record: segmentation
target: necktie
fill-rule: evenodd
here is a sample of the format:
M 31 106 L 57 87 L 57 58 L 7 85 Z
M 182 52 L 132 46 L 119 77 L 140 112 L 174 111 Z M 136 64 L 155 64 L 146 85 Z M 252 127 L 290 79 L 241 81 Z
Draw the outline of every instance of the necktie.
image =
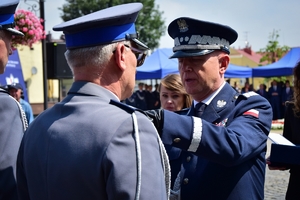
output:
M 200 102 L 196 104 L 195 109 L 195 115 L 199 117 L 201 117 L 201 116 L 203 113 L 206 106 L 206 104 L 202 102 Z

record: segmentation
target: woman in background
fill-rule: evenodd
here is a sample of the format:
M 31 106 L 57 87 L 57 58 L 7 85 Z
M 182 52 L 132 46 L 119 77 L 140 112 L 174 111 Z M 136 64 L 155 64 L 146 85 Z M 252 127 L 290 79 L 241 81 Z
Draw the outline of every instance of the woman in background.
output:
M 300 62 L 298 62 L 294 69 L 294 87 L 293 100 L 289 102 L 287 102 L 286 107 L 284 126 L 283 135 L 286 138 L 296 145 L 300 145 Z M 289 182 L 286 194 L 286 200 L 299 200 L 300 198 L 300 165 L 296 165 L 298 166 L 291 166 L 290 169 L 290 175 Z M 300 156 L 300 155 L 294 155 L 296 156 Z
M 169 74 L 164 77 L 161 81 L 160 85 L 159 86 L 160 99 L 161 105 L 162 108 L 171 111 L 177 111 L 181 110 L 185 108 L 189 108 L 190 107 L 192 103 L 192 99 L 190 95 L 186 92 L 183 86 L 180 76 L 177 74 Z
M 289 140 L 296 145 L 300 145 L 300 62 L 298 62 L 294 69 L 293 73 L 294 79 L 294 91 L 292 100 L 286 102 L 286 108 L 284 122 L 283 136 Z M 272 166 L 269 160 L 267 160 L 267 164 L 269 164 L 269 169 L 274 170 L 285 170 L 290 169 L 290 174 L 288 186 L 286 194 L 286 200 L 300 200 L 300 165 L 291 165 L 287 167 L 280 167 Z M 296 157 L 300 155 L 295 155 Z

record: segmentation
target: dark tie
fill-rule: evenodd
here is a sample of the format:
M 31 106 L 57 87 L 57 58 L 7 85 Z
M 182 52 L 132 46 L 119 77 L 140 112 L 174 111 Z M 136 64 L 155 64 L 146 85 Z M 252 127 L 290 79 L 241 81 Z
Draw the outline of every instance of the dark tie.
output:
M 206 106 L 206 104 L 202 102 L 200 102 L 196 104 L 195 109 L 195 116 L 201 117 L 201 116 L 203 113 Z

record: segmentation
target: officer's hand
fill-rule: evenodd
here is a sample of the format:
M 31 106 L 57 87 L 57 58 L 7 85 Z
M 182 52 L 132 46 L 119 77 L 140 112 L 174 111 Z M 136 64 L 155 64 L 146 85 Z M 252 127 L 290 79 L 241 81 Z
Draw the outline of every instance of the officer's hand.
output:
M 161 136 L 163 127 L 164 119 L 163 114 L 163 112 L 164 114 L 163 109 L 154 109 L 156 110 L 151 110 L 143 111 L 143 112 L 152 122 L 156 128 L 160 136 Z

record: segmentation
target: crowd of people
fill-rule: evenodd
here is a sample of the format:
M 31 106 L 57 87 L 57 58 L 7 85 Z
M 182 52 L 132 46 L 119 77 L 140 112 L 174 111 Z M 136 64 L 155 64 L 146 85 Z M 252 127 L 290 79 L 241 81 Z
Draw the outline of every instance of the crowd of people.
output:
M 292 100 L 293 94 L 293 88 L 291 85 L 289 79 L 284 82 L 279 82 L 275 80 L 273 80 L 268 88 L 266 84 L 261 84 L 259 85 L 259 89 L 255 90 L 253 87 L 253 85 L 248 83 L 247 81 L 241 89 L 235 86 L 233 86 L 236 90 L 242 93 L 253 91 L 257 93 L 267 99 L 270 103 L 272 107 L 273 113 L 273 120 L 283 119 L 285 113 L 286 107 L 285 103 Z
M 238 34 L 234 29 L 226 25 L 185 17 L 174 19 L 168 26 L 168 34 L 174 41 L 173 53 L 169 59 L 178 59 L 179 75 L 167 75 L 155 89 L 155 96 L 151 86 L 145 89 L 143 84 L 139 83 L 139 90 L 134 92 L 136 68 L 142 65 L 149 49 L 139 38 L 134 23 L 143 7 L 142 3 L 129 3 L 111 7 L 56 25 L 52 30 L 64 32 L 66 41 L 65 57 L 73 73 L 74 81 L 66 97 L 60 102 L 44 111 L 27 126 L 27 121 L 19 102 L 4 91 L 0 90 L 0 112 L 3 116 L 1 121 L 0 150 L 0 199 L 28 200 L 55 199 L 129 199 L 189 200 L 210 199 L 235 200 L 264 200 L 264 189 L 267 141 L 273 116 L 272 108 L 268 100 L 252 90 L 240 94 L 225 81 L 224 75 L 230 62 L 230 45 L 237 40 Z M 8 56 L 13 52 L 10 46 L 12 35 L 23 35 L 14 28 L 13 15 L 20 0 L 1 0 L 0 5 L 0 54 L 0 69 L 3 74 Z M 279 92 L 273 90 L 270 96 L 279 96 Z M 151 93 L 155 98 L 147 98 Z M 147 99 L 151 101 L 148 105 Z
M 157 109 L 161 107 L 160 99 L 158 89 L 158 84 L 155 84 L 155 88 L 153 91 L 153 86 L 151 85 L 146 84 L 142 82 L 139 82 L 138 85 L 138 90 L 137 90 L 128 98 L 122 101 L 125 103 L 132 106 L 140 109 L 145 110 Z
M 253 85 L 248 82 L 245 83 L 244 87 L 240 88 L 233 86 L 234 89 L 243 94 L 247 92 L 251 92 L 252 91 L 257 93 L 267 99 L 270 103 L 272 107 L 273 113 L 273 120 L 283 119 L 285 114 L 286 106 L 286 102 L 291 101 L 293 96 L 293 88 L 291 85 L 289 80 L 286 80 L 285 83 L 281 82 L 278 83 L 276 80 L 273 80 L 269 89 L 266 84 L 260 84 L 259 89 L 255 90 L 253 87 Z M 148 110 L 160 108 L 166 108 L 163 106 L 161 106 L 162 97 L 160 96 L 160 92 L 159 88 L 164 81 L 164 78 L 160 81 L 163 82 L 155 85 L 155 90 L 152 90 L 152 85 L 148 85 L 141 82 L 138 83 L 138 90 L 133 93 L 131 97 L 128 98 L 123 102 L 129 105 L 139 108 L 143 110 Z M 165 78 L 169 76 L 168 74 Z M 183 93 L 183 91 L 180 92 Z

